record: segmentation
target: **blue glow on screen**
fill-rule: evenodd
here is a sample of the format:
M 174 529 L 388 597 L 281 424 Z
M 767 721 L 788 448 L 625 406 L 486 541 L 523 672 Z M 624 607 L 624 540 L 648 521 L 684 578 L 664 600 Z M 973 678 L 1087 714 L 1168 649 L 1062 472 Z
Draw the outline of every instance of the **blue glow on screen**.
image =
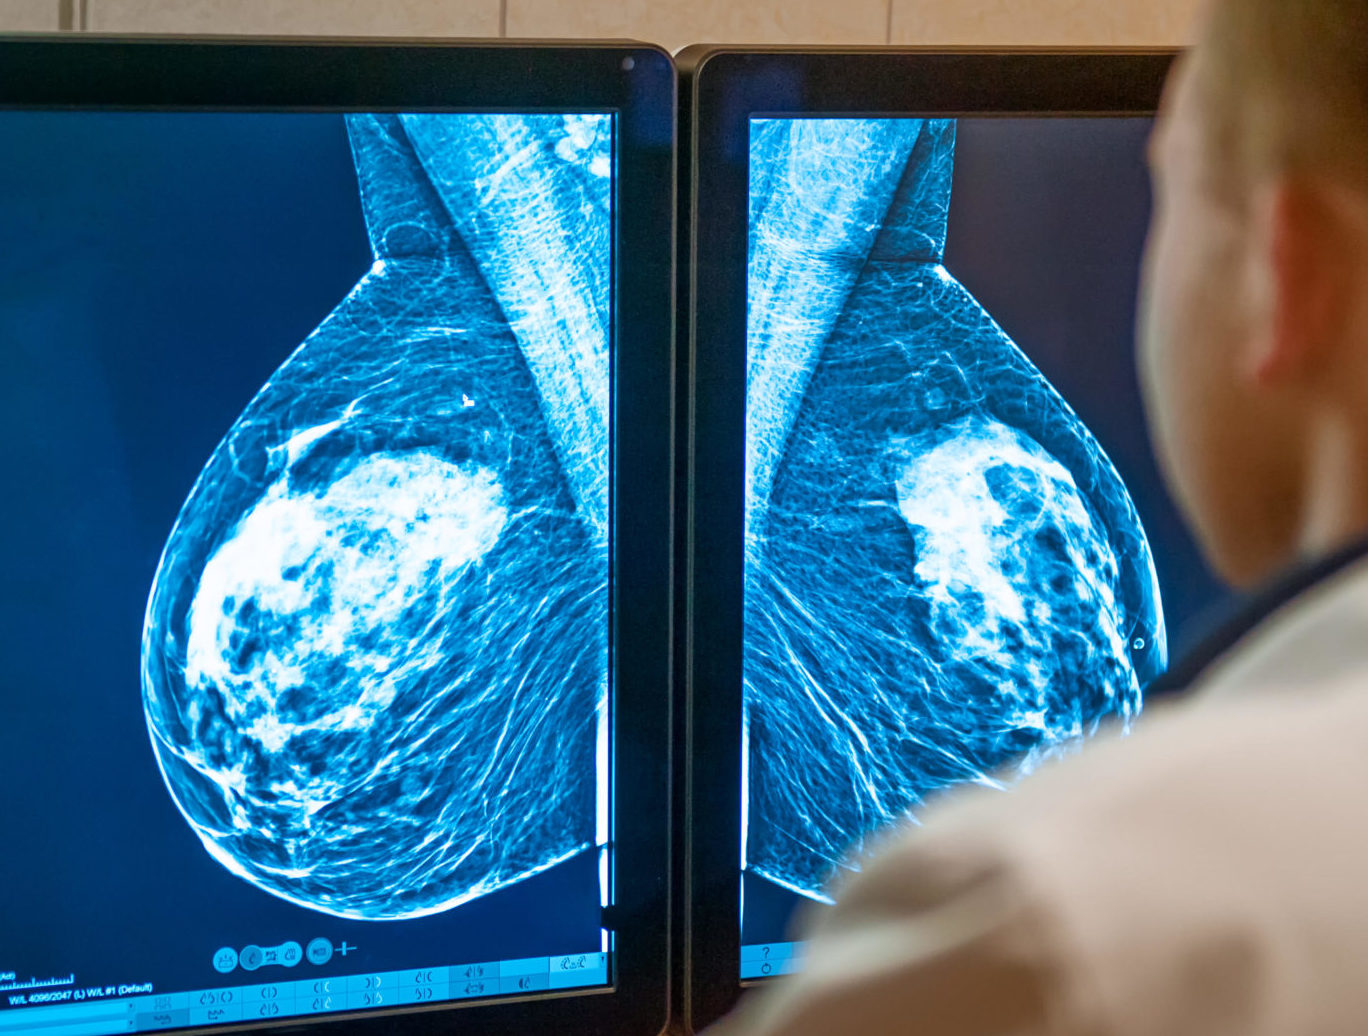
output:
M 965 782 L 1001 788 L 1079 743 L 1111 717 L 1125 725 L 1141 710 L 1143 687 L 1166 666 L 1167 641 L 1154 560 L 1131 496 L 1107 455 L 1067 402 L 943 263 L 957 128 L 953 120 L 887 119 L 756 119 L 751 122 L 748 312 L 743 869 L 803 896 L 824 901 L 829 882 L 871 831 L 915 814 L 930 795 Z
M 153 586 L 143 638 L 143 689 L 149 729 L 169 789 L 208 851 L 230 871 L 285 899 L 349 918 L 394 919 L 439 912 L 544 870 L 599 842 L 597 730 L 607 699 L 608 362 L 611 116 L 360 115 L 348 121 L 376 265 L 258 391 L 209 458 L 171 531 Z
M 316 981 L 421 981 L 384 1004 L 515 994 L 611 981 L 602 909 L 611 900 L 609 598 L 614 115 L 404 113 L 0 112 L 0 465 L 19 489 L 0 512 L 0 576 L 12 592 L 0 622 L 9 667 L 0 688 L 0 787 L 17 792 L 0 857 L 0 1012 L 106 1009 L 108 1032 L 157 1027 L 162 995 L 186 998 L 193 1025 L 239 1020 L 208 994 L 265 988 L 282 1014 L 376 1006 L 357 998 L 320 1005 L 303 988 Z M 273 998 L 298 983 L 297 1005 Z

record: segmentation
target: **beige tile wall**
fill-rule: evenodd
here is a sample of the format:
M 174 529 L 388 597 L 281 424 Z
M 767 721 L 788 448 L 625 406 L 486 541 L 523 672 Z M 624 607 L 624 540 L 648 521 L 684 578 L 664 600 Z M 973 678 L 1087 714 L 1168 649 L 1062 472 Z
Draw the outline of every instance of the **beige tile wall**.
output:
M 500 0 L 288 0 L 87 0 L 87 24 L 90 31 L 309 35 L 493 36 L 500 32 Z
M 330 35 L 635 37 L 676 49 L 690 42 L 873 44 L 984 44 L 1171 45 L 1185 42 L 1198 0 L 0 0 L 0 31 L 58 28 L 58 11 L 92 31 Z
M 993 0 L 892 0 L 890 42 L 897 44 L 964 45 L 1037 45 L 1152 46 L 1175 45 L 1187 42 L 1199 0 Z
M 657 0 L 507 0 L 507 32 L 511 36 L 596 37 L 630 37 L 660 43 L 673 51 L 692 42 L 783 43 L 803 41 L 854 44 L 882 44 L 887 40 L 889 0 L 690 0 L 685 4 Z
M 0 0 L 0 31 L 51 31 L 59 28 L 58 17 L 59 13 L 58 0 Z

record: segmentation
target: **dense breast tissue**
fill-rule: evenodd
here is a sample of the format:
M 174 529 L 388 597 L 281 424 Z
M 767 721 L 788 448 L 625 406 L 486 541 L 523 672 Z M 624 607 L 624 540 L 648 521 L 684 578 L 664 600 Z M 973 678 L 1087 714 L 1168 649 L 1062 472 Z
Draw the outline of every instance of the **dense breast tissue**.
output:
M 747 869 L 815 899 L 875 828 L 915 814 L 930 794 L 965 781 L 1001 787 L 1092 733 L 1110 716 L 1125 724 L 1140 711 L 1143 688 L 1166 664 L 1166 640 L 1154 566 L 1143 528 L 1120 476 L 1073 410 L 942 264 L 956 125 L 947 120 L 770 120 L 752 123 L 747 404 L 744 859 Z
M 152 586 L 143 635 L 143 696 L 152 743 L 172 797 L 208 851 L 233 873 L 291 902 L 354 919 L 393 919 L 431 914 L 521 880 L 606 840 L 606 773 L 611 116 L 351 116 L 348 121 L 375 266 L 250 401 L 208 460 L 175 522 Z

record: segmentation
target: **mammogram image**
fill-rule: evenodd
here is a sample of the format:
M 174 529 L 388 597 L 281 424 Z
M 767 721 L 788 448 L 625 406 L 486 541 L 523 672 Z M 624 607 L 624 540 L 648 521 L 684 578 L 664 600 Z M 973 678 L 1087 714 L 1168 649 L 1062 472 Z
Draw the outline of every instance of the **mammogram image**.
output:
M 1142 525 L 1118 473 L 1078 417 L 992 318 L 942 265 L 957 128 L 949 119 L 757 119 L 751 123 L 748 321 L 745 630 L 744 864 L 751 872 L 819 900 L 832 874 L 874 829 L 914 813 L 932 792 L 968 781 L 1000 787 L 1081 741 L 1110 716 L 1125 723 L 1141 709 L 1142 689 L 1166 665 L 1166 638 L 1154 564 Z
M 293 903 L 353 919 L 401 919 L 433 913 L 509 885 L 606 840 L 612 116 L 421 114 L 347 116 L 374 267 L 262 386 L 206 462 L 170 532 L 151 591 L 143 633 L 142 688 L 151 740 L 169 791 L 209 853 L 233 873 Z

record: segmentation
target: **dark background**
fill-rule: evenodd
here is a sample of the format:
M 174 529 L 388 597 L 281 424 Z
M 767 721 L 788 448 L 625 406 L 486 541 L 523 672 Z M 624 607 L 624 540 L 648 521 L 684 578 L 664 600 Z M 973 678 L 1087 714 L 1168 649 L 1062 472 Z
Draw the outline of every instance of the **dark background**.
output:
M 354 170 L 341 115 L 0 113 L 0 589 L 0 970 L 42 978 L 75 972 L 78 985 L 154 982 L 158 991 L 248 983 L 248 972 L 219 975 L 209 963 L 216 948 L 328 938 L 360 949 L 325 966 L 254 972 L 256 978 L 298 978 L 580 952 L 598 947 L 600 919 L 596 858 L 590 852 L 506 890 L 428 918 L 403 922 L 351 922 L 288 904 L 233 876 L 208 856 L 164 787 L 148 738 L 140 696 L 140 639 L 147 596 L 165 538 L 202 465 L 257 389 L 351 288 L 372 262 L 362 223 Z
M 945 266 L 982 304 L 1072 406 L 1103 447 L 1129 489 L 1153 551 L 1168 630 L 1170 660 L 1180 657 L 1233 601 L 1202 560 L 1158 474 L 1144 421 L 1133 355 L 1138 279 L 1151 202 L 1144 155 L 1152 121 L 1146 118 L 983 118 L 959 118 Z M 794 909 L 811 901 L 748 873 L 743 876 L 743 945 L 788 939 Z
M 1182 656 L 1231 598 L 1206 567 L 1158 473 L 1143 416 L 1134 361 L 1134 330 L 1141 257 L 1152 204 L 1144 154 L 1152 123 L 1145 118 L 1025 119 L 960 119 L 945 266 L 972 292 L 1078 413 L 1118 469 L 1138 509 L 1154 555 L 1168 629 L 1170 660 Z

